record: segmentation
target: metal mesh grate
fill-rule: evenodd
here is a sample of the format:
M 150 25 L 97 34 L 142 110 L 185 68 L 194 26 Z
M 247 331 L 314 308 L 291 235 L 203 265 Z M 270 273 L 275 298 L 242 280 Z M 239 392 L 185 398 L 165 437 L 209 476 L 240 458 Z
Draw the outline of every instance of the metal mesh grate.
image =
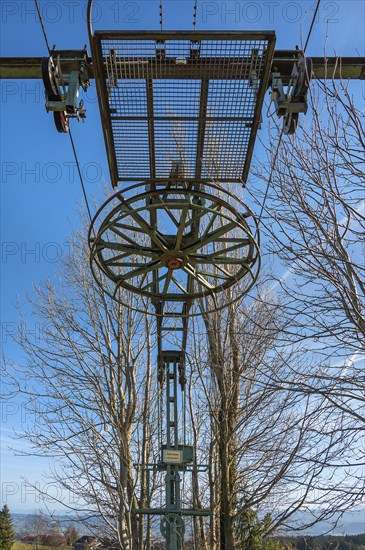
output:
M 104 101 L 104 123 L 111 171 L 117 181 L 131 181 L 153 178 L 169 179 L 174 162 L 179 161 L 186 179 L 211 179 L 229 181 L 240 181 L 248 167 L 256 134 L 273 53 L 275 37 L 273 33 L 230 33 L 229 38 L 207 33 L 140 33 L 136 36 L 132 34 L 97 31 L 94 38 L 99 53 L 97 82 Z

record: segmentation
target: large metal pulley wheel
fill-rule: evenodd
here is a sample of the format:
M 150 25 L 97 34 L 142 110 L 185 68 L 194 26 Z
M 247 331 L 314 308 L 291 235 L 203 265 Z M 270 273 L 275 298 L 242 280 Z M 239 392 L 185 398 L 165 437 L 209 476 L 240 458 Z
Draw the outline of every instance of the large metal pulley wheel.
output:
M 53 99 L 59 96 L 59 92 L 56 81 L 56 69 L 52 57 L 44 57 L 41 64 L 42 76 L 45 91 L 49 98 Z
M 56 102 L 61 101 L 61 97 L 59 89 L 57 85 L 57 76 L 56 78 L 57 71 L 53 61 L 52 57 L 43 57 L 41 65 L 42 77 L 46 95 L 48 100 Z M 69 123 L 66 111 L 55 111 L 53 112 L 55 127 L 59 133 L 67 133 L 69 130 Z
M 293 101 L 303 101 L 308 91 L 313 67 L 312 59 L 303 56 L 299 59 L 296 67 L 297 73 L 297 79 L 295 87 L 293 93 Z
M 133 300 L 126 298 L 126 292 L 146 297 L 153 303 L 190 303 L 195 299 L 214 298 L 217 293 L 239 283 L 239 297 L 246 293 L 256 280 L 259 267 L 259 248 L 254 236 L 257 230 L 251 211 L 237 198 L 216 185 L 194 183 L 194 187 L 182 183 L 168 188 L 165 182 L 147 183 L 136 185 L 114 195 L 99 210 L 94 219 L 89 232 L 89 241 L 91 252 L 91 266 L 95 279 L 108 294 L 121 303 L 145 313 L 147 309 L 132 304 Z M 112 290 L 105 288 L 105 276 L 112 281 Z M 217 310 L 215 301 L 212 310 Z

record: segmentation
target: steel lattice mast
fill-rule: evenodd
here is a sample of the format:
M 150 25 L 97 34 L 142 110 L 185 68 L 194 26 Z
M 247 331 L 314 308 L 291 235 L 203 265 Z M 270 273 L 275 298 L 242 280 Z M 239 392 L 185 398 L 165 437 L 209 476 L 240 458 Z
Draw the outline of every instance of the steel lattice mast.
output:
M 247 174 L 260 117 L 264 94 L 268 86 L 275 41 L 275 33 L 120 33 L 99 31 L 94 34 L 92 48 L 104 134 L 113 186 L 120 182 L 138 180 L 143 182 L 117 192 L 97 213 L 89 233 L 92 271 L 101 287 L 105 276 L 114 283 L 111 297 L 141 311 L 139 302 L 133 303 L 133 295 L 144 296 L 150 304 L 142 310 L 156 315 L 158 348 L 157 374 L 161 390 L 162 425 L 159 462 L 141 466 L 165 473 L 165 504 L 162 508 L 140 509 L 136 513 L 161 515 L 160 528 L 168 550 L 180 550 L 183 546 L 186 516 L 210 515 L 209 509 L 183 508 L 181 485 L 183 476 L 205 467 L 196 462 L 197 450 L 187 443 L 180 418 L 185 418 L 183 394 L 186 382 L 185 354 L 189 317 L 200 313 L 195 302 L 203 301 L 208 310 L 218 310 L 216 294 L 229 288 L 232 299 L 239 299 L 255 282 L 259 268 L 258 234 L 253 215 L 246 206 L 226 189 L 226 182 L 240 182 Z M 172 332 L 176 341 L 173 349 L 169 343 Z
M 199 305 L 212 312 L 229 304 L 216 298 L 229 290 L 230 301 L 239 300 L 255 283 L 260 266 L 258 232 L 253 214 L 229 189 L 229 184 L 246 182 L 256 136 L 260 123 L 264 94 L 271 85 L 277 114 L 283 117 L 285 133 L 295 132 L 299 113 L 306 113 L 306 95 L 310 77 L 365 78 L 364 59 L 350 58 L 338 64 L 334 59 L 313 58 L 308 61 L 299 50 L 275 51 L 275 32 L 152 32 L 98 31 L 90 37 L 92 56 L 85 50 L 52 50 L 49 58 L 3 58 L 0 62 L 1 78 L 44 78 L 47 110 L 52 111 L 58 132 L 67 132 L 69 118 L 86 116 L 84 106 L 78 103 L 79 87 L 86 89 L 92 78 L 96 82 L 104 137 L 113 187 L 124 186 L 101 207 L 92 221 L 89 236 L 91 267 L 97 283 L 105 290 L 105 276 L 114 284 L 110 296 L 124 305 L 156 317 L 158 352 L 156 368 L 164 414 L 161 420 L 159 461 L 139 466 L 165 474 L 165 505 L 159 508 L 139 509 L 135 513 L 161 516 L 161 530 L 168 550 L 182 550 L 185 525 L 184 516 L 210 515 L 207 509 L 184 508 L 181 487 L 182 477 L 205 467 L 196 463 L 196 450 L 186 440 L 181 418 L 187 374 L 185 354 L 190 316 L 200 314 Z M 175 344 L 169 344 L 173 333 Z

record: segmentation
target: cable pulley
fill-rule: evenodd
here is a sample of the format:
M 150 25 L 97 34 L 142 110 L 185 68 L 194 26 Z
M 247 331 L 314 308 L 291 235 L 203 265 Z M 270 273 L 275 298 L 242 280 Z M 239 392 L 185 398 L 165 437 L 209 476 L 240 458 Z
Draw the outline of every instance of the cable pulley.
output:
M 299 54 L 298 58 L 294 63 L 290 80 L 285 93 L 282 78 L 279 72 L 272 72 L 271 88 L 272 90 L 271 98 L 275 106 L 277 117 L 284 117 L 283 124 L 283 130 L 284 134 L 291 135 L 295 133 L 298 123 L 299 113 L 306 113 L 308 108 L 307 101 L 307 97 L 312 71 L 312 62 L 310 58 L 306 58 L 303 54 Z
M 43 58 L 41 67 L 46 99 L 46 108 L 47 112 L 53 112 L 55 124 L 57 131 L 61 133 L 67 133 L 69 130 L 69 118 L 75 118 L 78 120 L 86 118 L 86 111 L 84 107 L 83 100 L 79 101 L 80 86 L 85 92 L 90 84 L 87 69 L 87 52 L 85 47 L 83 51 L 72 50 L 58 51 L 53 49 L 50 56 Z M 62 70 L 62 64 L 67 61 L 67 72 Z

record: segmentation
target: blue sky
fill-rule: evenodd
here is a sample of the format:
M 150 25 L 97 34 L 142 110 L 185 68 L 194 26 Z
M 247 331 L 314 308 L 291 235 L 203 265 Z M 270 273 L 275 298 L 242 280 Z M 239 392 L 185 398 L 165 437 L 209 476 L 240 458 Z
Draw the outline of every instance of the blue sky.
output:
M 71 226 L 78 227 L 77 206 L 83 199 L 68 136 L 55 132 L 52 115 L 47 114 L 44 107 L 43 87 L 41 81 L 2 81 L 1 87 L 1 321 L 3 350 L 15 360 L 21 362 L 21 356 L 8 335 L 17 328 L 18 316 L 15 306 L 17 300 L 23 303 L 25 293 L 31 290 L 32 284 L 53 273 L 58 258 L 69 251 L 68 237 Z M 306 38 L 316 1 L 240 1 L 211 2 L 198 0 L 197 29 L 205 30 L 275 30 L 277 35 L 277 49 L 293 49 Z M 47 482 L 41 475 L 48 467 L 48 461 L 14 456 L 8 448 L 13 428 L 19 429 L 27 420 L 19 400 L 11 398 L 1 405 L 2 459 L 1 465 L 2 499 L 14 511 L 36 510 L 40 505 L 34 493 L 20 477 L 24 476 L 43 487 Z M 327 33 L 326 50 L 328 55 L 356 56 L 364 54 L 364 31 L 365 9 L 363 0 L 322 1 L 307 52 L 309 56 L 322 56 Z M 45 56 L 47 52 L 33 0 L 10 1 L 1 0 L 1 56 Z M 85 123 L 73 124 L 72 129 L 88 195 L 100 194 L 104 181 L 109 182 L 108 172 L 94 85 L 85 98 L 87 117 Z M 88 43 L 85 15 L 86 0 L 39 0 L 50 44 L 60 49 L 79 49 Z M 159 0 L 105 1 L 95 2 L 94 29 L 159 29 Z M 194 0 L 164 0 L 164 30 L 192 30 Z M 26 328 L 36 331 L 40 328 L 35 325 Z

